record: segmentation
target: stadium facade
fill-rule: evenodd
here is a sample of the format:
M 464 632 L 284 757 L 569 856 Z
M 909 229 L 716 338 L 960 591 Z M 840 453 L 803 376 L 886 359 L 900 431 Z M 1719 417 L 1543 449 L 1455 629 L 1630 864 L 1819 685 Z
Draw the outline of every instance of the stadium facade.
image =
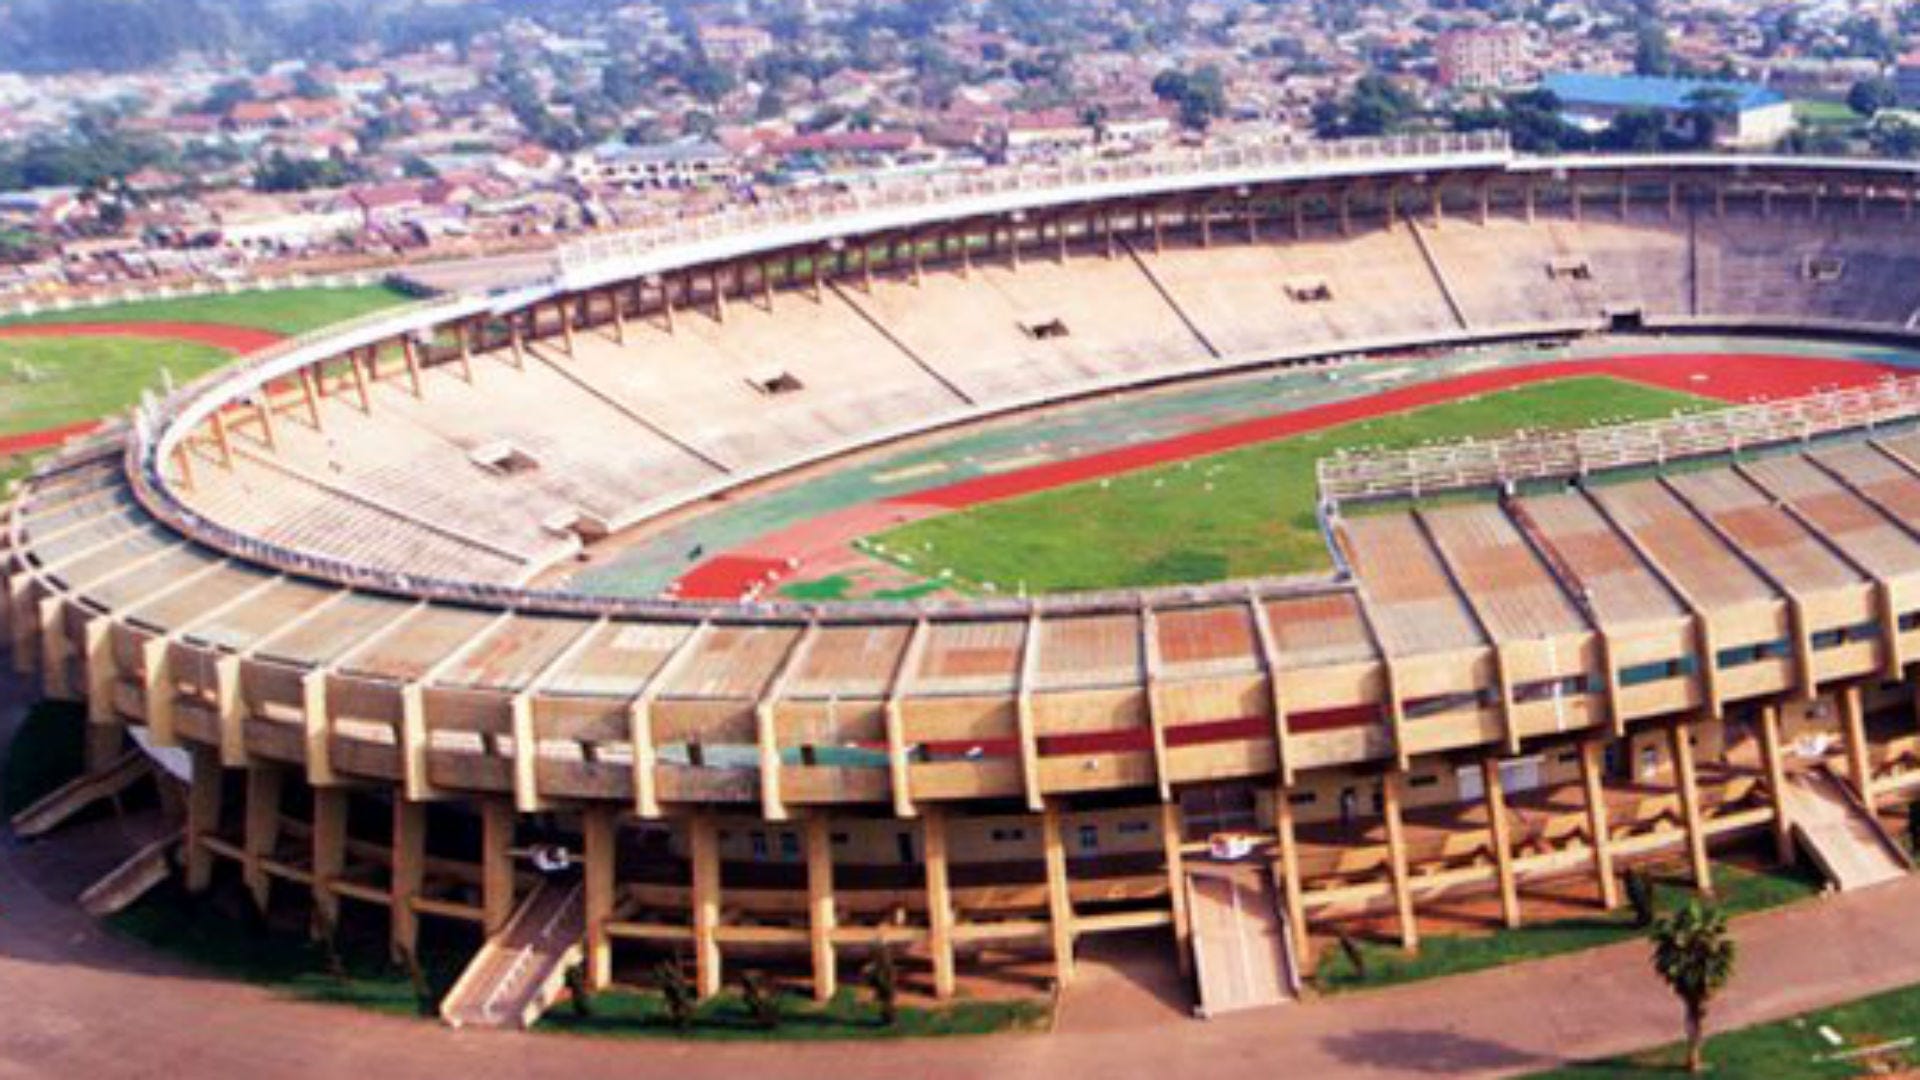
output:
M 910 435 L 1128 387 L 1392 350 L 1605 333 L 1759 331 L 1907 343 L 1920 296 L 1914 165 L 1752 157 L 1522 158 L 1491 138 L 1438 137 L 1019 176 L 783 205 L 582 244 L 538 290 L 438 299 L 292 342 L 175 392 L 41 469 L 5 509 L 6 626 L 15 662 L 52 696 L 86 700 L 95 769 L 124 760 L 128 735 L 165 761 L 184 755 L 184 874 L 194 889 L 231 861 L 261 904 L 307 902 L 329 923 L 349 904 L 387 912 L 396 949 L 413 949 L 423 917 L 473 922 L 492 937 L 446 1006 L 456 1022 L 515 1022 L 535 1013 L 577 957 L 600 985 L 627 951 L 690 954 L 703 993 L 732 965 L 795 963 L 827 998 L 845 968 L 883 945 L 911 957 L 938 997 L 999 956 L 1044 957 L 1063 983 L 1088 936 L 1163 927 L 1182 966 L 1222 889 L 1272 888 L 1285 982 L 1308 966 L 1313 926 L 1375 911 L 1417 948 L 1422 905 L 1479 891 L 1520 923 L 1524 883 L 1583 880 L 1610 907 L 1625 863 L 1679 852 L 1706 886 L 1711 847 L 1759 834 L 1792 852 L 1795 798 L 1860 808 L 1908 799 L 1920 746 L 1910 665 L 1920 648 L 1920 438 L 1906 431 L 1920 397 L 1895 384 L 1584 436 L 1331 463 L 1322 490 L 1337 574 L 1121 593 L 915 604 L 700 603 L 612 598 L 541 586 L 605 538 L 730 491 Z M 578 853 L 580 880 L 540 880 L 514 856 L 542 837 Z M 1209 876 L 1209 839 L 1250 847 L 1257 885 Z M 1408 498 L 1456 488 L 1498 497 L 1424 506 Z

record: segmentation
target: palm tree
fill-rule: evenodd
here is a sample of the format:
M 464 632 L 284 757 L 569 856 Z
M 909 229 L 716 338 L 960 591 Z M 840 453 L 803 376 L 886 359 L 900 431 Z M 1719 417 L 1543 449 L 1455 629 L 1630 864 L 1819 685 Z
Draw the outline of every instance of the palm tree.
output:
M 1653 963 L 1655 970 L 1681 1000 L 1685 1009 L 1688 1072 L 1699 1073 L 1704 1067 L 1704 1026 L 1709 1004 L 1732 976 L 1737 948 L 1728 933 L 1726 917 L 1718 908 L 1703 905 L 1697 900 L 1690 900 L 1685 906 L 1656 921 L 1652 934 L 1654 945 Z

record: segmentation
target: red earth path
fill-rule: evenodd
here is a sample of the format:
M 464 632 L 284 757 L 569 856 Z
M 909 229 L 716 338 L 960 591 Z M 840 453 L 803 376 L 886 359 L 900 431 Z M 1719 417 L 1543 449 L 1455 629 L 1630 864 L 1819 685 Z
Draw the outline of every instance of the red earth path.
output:
M 1531 384 L 1587 376 L 1608 376 L 1730 403 L 1795 397 L 1829 389 L 1868 385 L 1907 372 L 1899 366 L 1858 360 L 1774 354 L 1666 353 L 1561 360 L 1494 369 L 1432 381 L 1074 458 L 974 478 L 841 510 L 792 525 L 701 563 L 676 582 L 674 594 L 689 599 L 737 599 L 805 569 L 820 570 L 846 554 L 848 544 L 881 528 L 939 514 L 1423 407 Z
M 253 352 L 283 340 L 283 335 L 270 331 L 229 325 L 176 322 L 121 322 L 117 323 L 58 323 L 0 326 L 0 339 L 32 339 L 98 337 L 120 337 L 177 341 L 206 346 L 236 354 Z M 51 449 L 98 426 L 98 421 L 83 421 L 51 428 L 0 437 L 0 458 Z

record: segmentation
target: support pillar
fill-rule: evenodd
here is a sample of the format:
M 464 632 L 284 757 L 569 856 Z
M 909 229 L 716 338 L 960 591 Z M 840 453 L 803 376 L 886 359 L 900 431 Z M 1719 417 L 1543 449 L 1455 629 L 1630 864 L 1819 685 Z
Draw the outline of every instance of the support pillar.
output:
M 1849 778 L 1860 801 L 1870 812 L 1874 806 L 1873 776 L 1870 745 L 1866 731 L 1861 690 L 1857 684 L 1845 686 L 1838 694 L 1845 741 Z
M 338 927 L 340 905 L 335 883 L 345 871 L 348 815 L 348 794 L 343 788 L 313 788 L 311 890 L 317 925 L 330 929 Z
M 1276 787 L 1274 809 L 1278 858 L 1277 875 L 1297 967 L 1303 975 L 1311 973 L 1314 967 L 1309 929 L 1305 916 L 1298 850 L 1294 824 L 1294 808 L 1285 787 Z
M 1190 915 L 1188 911 L 1183 853 L 1181 847 L 1184 833 L 1182 815 L 1177 801 L 1163 802 L 1161 827 L 1165 856 L 1172 926 L 1179 969 L 1183 976 L 1192 974 L 1192 955 Z
M 426 825 L 426 804 L 397 798 L 393 806 L 390 884 L 390 943 L 396 957 L 417 955 L 419 917 L 413 902 L 419 896 L 424 880 Z
M 1780 735 L 1779 710 L 1777 705 L 1769 703 L 1761 707 L 1758 722 L 1763 762 L 1774 816 L 1773 831 L 1777 860 L 1785 866 L 1794 862 L 1796 852 L 1791 830 L 1791 823 L 1786 810 L 1785 791 L 1786 780 Z
M 246 771 L 246 801 L 243 843 L 244 854 L 243 879 L 257 909 L 264 914 L 268 909 L 271 890 L 271 877 L 265 865 L 278 845 L 281 823 L 280 810 L 284 776 L 283 769 L 274 765 L 256 765 Z
M 1700 892 L 1712 896 L 1713 888 L 1691 739 L 1690 725 L 1684 721 L 1675 723 L 1669 728 L 1670 740 L 1684 823 L 1692 874 Z
M 1403 950 L 1417 954 L 1419 947 L 1417 916 L 1411 895 L 1407 852 L 1401 810 L 1401 774 L 1390 769 L 1381 777 L 1382 809 L 1388 846 L 1390 876 Z
M 1051 941 L 1054 955 L 1056 983 L 1063 988 L 1072 982 L 1074 971 L 1074 917 L 1060 816 L 1056 805 L 1048 801 L 1042 811 L 1043 850 L 1046 870 Z
M 935 997 L 940 1000 L 952 998 L 955 988 L 955 965 L 953 945 L 954 915 L 950 885 L 947 835 L 944 809 L 928 806 L 922 812 L 922 832 L 929 927 L 929 951 L 932 961 Z
M 806 819 L 804 829 L 809 905 L 809 938 L 812 963 L 813 996 L 816 1001 L 827 1002 L 837 992 L 837 961 L 833 940 L 837 922 L 831 842 L 831 820 L 824 814 L 817 814 Z
M 217 834 L 221 815 L 224 774 L 217 749 L 195 742 L 189 747 L 192 769 L 184 834 L 184 865 L 187 890 L 191 893 L 203 892 L 212 884 L 213 854 L 203 843 L 203 838 Z
M 482 850 L 481 854 L 483 925 L 489 937 L 502 931 L 511 917 L 516 902 L 514 873 L 511 850 L 514 835 L 515 813 L 513 805 L 501 800 L 488 800 L 482 804 Z
M 1490 756 L 1481 760 L 1481 769 L 1486 806 L 1489 817 L 1489 839 L 1494 855 L 1503 920 L 1507 928 L 1517 928 L 1522 922 L 1512 853 L 1511 830 L 1498 760 Z
M 1611 847 L 1609 816 L 1603 782 L 1603 748 L 1600 740 L 1588 739 L 1580 743 L 1580 768 L 1586 806 L 1588 832 L 1592 855 L 1593 870 L 1599 890 L 1600 903 L 1605 910 L 1612 910 L 1619 905 L 1618 884 L 1614 871 Z
M 701 811 L 688 820 L 692 883 L 692 919 L 696 968 L 696 993 L 703 999 L 718 993 L 722 985 L 722 958 L 716 936 L 720 915 L 721 876 L 717 834 L 714 818 Z
M 593 806 L 584 811 L 582 817 L 583 845 L 583 893 L 585 924 L 585 976 L 589 988 L 598 990 L 610 984 L 612 975 L 611 941 L 606 927 L 612 915 L 615 901 L 616 845 L 617 829 L 613 810 L 606 806 Z

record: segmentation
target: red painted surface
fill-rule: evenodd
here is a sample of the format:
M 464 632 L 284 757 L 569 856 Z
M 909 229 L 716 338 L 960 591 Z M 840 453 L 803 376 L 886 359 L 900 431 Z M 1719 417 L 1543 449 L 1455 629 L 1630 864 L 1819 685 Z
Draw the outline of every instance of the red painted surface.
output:
M 876 531 L 874 522 L 891 517 L 887 525 L 1148 468 L 1520 386 L 1586 376 L 1606 376 L 1732 403 L 1800 396 L 1827 389 L 1867 385 L 1907 373 L 1898 366 L 1847 359 L 1768 354 L 1666 353 L 1577 359 L 1501 368 L 1433 381 L 1061 461 L 974 478 L 836 512 L 780 530 L 741 549 L 757 561 L 779 565 L 784 575 L 790 559 L 800 562 L 793 572 L 816 573 L 854 540 Z M 702 599 L 738 599 L 741 595 L 724 564 L 744 556 L 723 554 L 696 568 L 678 583 L 680 596 Z
M 678 582 L 678 595 L 690 599 L 740 599 L 756 587 L 764 589 L 790 568 L 786 560 L 740 555 L 721 555 L 703 562 Z
M 284 336 L 271 331 L 226 325 L 172 322 L 123 322 L 115 323 L 24 324 L 0 327 L 0 338 L 126 337 L 171 340 L 199 344 L 235 353 L 251 352 L 284 340 Z
M 84 421 L 54 428 L 8 436 L 0 436 L 0 458 L 50 449 L 59 446 L 67 440 L 90 431 L 99 426 L 99 421 Z

